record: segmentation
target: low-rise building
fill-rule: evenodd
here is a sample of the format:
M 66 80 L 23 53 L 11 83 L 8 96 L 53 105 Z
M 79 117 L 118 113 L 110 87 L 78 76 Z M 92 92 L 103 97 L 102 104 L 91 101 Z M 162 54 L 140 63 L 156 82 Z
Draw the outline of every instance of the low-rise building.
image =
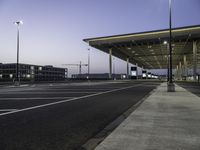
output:
M 21 64 L 20 62 L 19 67 L 19 79 L 22 81 L 61 81 L 66 79 L 68 74 L 68 72 L 67 68 L 59 68 L 48 65 L 49 66 L 43 66 L 27 64 Z M 12 63 L 6 64 L 0 63 L 0 81 L 3 82 L 7 82 L 11 81 L 13 82 L 17 80 L 16 77 L 17 64 L 16 63 Z

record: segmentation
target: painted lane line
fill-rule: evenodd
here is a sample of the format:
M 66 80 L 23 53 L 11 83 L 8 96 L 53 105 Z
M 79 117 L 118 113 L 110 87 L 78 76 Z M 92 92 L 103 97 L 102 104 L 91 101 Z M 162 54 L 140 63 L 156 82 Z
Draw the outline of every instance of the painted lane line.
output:
M 46 100 L 51 99 L 64 99 L 69 98 L 67 99 L 73 98 L 77 98 L 75 97 L 36 97 L 32 98 L 30 97 L 24 98 L 26 97 L 20 98 L 9 98 L 5 97 L 7 98 L 0 98 L 0 101 L 7 100 L 37 100 L 48 99 Z
M 117 81 L 112 81 L 106 82 L 108 81 L 104 82 L 90 82 L 76 83 L 68 83 L 71 85 L 76 85 L 80 86 L 85 85 L 105 85 L 110 84 L 123 83 L 127 83 L 123 81 L 118 82 L 120 81 L 115 82 Z
M 142 84 L 137 84 L 137 85 L 125 87 L 121 88 L 108 91 L 99 93 L 92 94 L 84 96 L 79 97 L 66 100 L 63 100 L 59 101 L 46 104 L 44 104 L 36 106 L 26 108 L 17 110 L 15 111 L 3 113 L 0 114 L 0 116 L 3 116 L 16 113 L 21 112 L 22 112 L 35 109 L 40 108 L 41 108 L 54 105 L 63 103 L 71 101 L 73 101 L 86 98 L 95 96 L 109 93 L 118 91 L 128 89 L 139 86 L 144 85 Z
M 12 88 L 17 87 L 17 88 L 24 87 L 28 87 L 30 85 L 28 84 L 23 84 L 18 86 L 12 85 L 6 87 Z
M 0 109 L 0 113 L 2 111 L 10 111 L 8 112 L 13 111 L 17 111 L 19 109 Z
M 68 89 L 69 88 L 63 89 L 64 88 L 60 89 L 59 88 L 47 89 L 44 90 L 48 91 L 64 91 L 68 92 L 73 91 L 71 92 L 75 91 L 74 92 L 80 91 L 83 92 L 84 91 L 88 92 L 92 91 L 90 92 L 97 91 L 103 91 L 104 89 L 104 91 L 108 90 L 112 90 L 118 88 L 122 88 L 120 87 L 113 87 L 111 88 L 95 88 L 97 89 L 93 88 L 81 88 L 75 89 L 77 88 L 72 89 L 74 88 Z M 34 90 L 37 91 L 39 90 Z
M 48 92 L 49 91 L 58 91 L 56 90 L 63 91 L 67 91 L 65 92 L 70 91 L 79 91 L 77 90 L 87 91 L 92 90 L 90 91 L 97 90 L 107 90 L 116 89 L 116 87 L 112 87 L 114 88 L 95 88 L 97 89 L 93 88 L 76 88 L 72 89 L 74 88 L 68 89 L 62 89 L 64 88 L 58 89 L 53 89 L 55 88 L 50 89 L 46 89 L 44 90 Z M 40 90 L 36 90 L 34 91 L 38 91 Z
M 39 92 L 33 92 L 35 91 L 30 92 L 22 91 L 24 92 L 21 91 L 19 92 L 5 93 L 8 94 L 62 94 L 62 93 L 66 94 L 64 93 L 68 94 L 73 93 L 71 94 L 76 93 L 82 93 L 80 94 L 85 93 L 98 93 L 96 92 L 72 92 L 74 91 L 70 92 L 58 92 L 60 91 L 56 92 L 50 92 L 52 91 L 46 92 L 48 91 L 42 92 L 43 91 Z M 3 92 L 1 95 L 5 95 Z
M 20 87 L 26 87 L 30 85 L 28 84 L 22 84 L 24 85 L 20 85 Z

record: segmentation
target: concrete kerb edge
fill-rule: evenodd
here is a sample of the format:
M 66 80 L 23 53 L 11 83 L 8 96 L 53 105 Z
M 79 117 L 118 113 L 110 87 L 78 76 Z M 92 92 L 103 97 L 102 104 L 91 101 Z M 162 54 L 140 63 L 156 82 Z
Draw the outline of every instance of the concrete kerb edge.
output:
M 105 128 L 92 138 L 90 139 L 77 150 L 93 150 L 102 142 L 103 142 L 104 139 L 111 134 L 114 129 L 118 127 L 127 117 L 128 119 L 128 116 L 136 110 L 145 100 L 155 92 L 162 83 L 160 83 L 157 87 L 147 94 L 139 101 L 136 104 L 132 106 L 126 111 L 118 117 L 112 122 L 105 127 Z
M 183 87 L 178 85 L 178 84 L 175 83 L 175 87 L 178 87 L 183 89 L 187 92 L 191 94 L 192 96 L 197 97 L 199 97 L 185 88 L 183 88 Z

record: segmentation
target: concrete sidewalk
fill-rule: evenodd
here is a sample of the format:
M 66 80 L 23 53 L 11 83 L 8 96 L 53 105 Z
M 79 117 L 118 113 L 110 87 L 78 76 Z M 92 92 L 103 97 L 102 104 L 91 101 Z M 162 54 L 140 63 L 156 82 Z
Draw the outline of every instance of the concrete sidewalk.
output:
M 147 98 L 128 118 L 107 137 L 101 144 L 97 146 L 95 150 L 200 150 L 200 98 L 184 89 L 176 85 L 176 92 L 166 92 L 167 87 L 166 83 L 162 83 L 155 91 L 152 95 Z

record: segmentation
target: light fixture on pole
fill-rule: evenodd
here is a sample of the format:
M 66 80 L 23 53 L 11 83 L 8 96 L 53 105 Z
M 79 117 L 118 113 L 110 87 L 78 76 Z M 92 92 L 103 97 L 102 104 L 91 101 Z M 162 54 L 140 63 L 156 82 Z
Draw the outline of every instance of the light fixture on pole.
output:
M 19 26 L 23 24 L 23 22 L 21 21 L 17 21 L 13 23 L 16 25 L 17 25 L 17 59 L 16 72 L 16 82 L 15 82 L 18 86 L 20 83 L 19 69 Z

